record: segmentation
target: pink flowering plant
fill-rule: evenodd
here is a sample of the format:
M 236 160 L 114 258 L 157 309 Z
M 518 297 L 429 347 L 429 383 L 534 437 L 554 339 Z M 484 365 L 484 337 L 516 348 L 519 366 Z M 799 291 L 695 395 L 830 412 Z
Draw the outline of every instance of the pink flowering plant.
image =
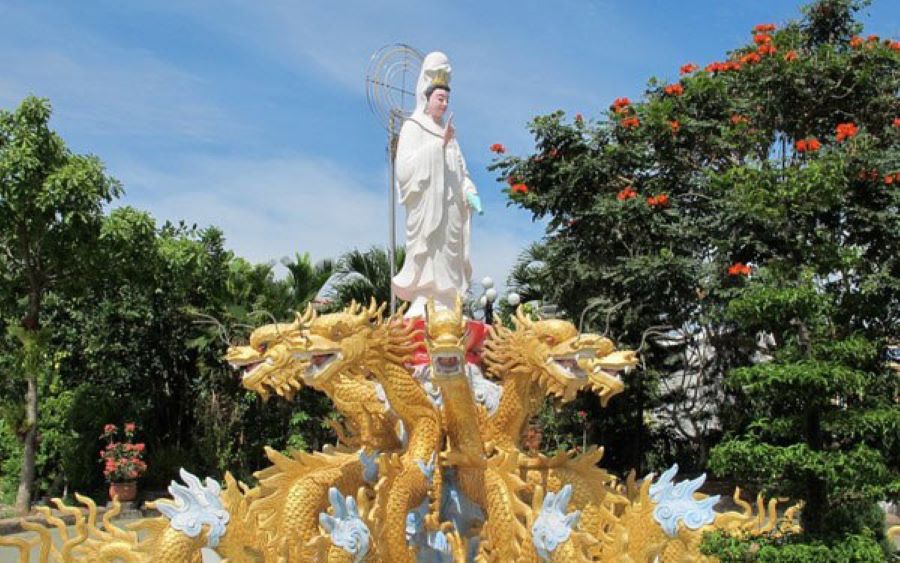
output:
M 104 465 L 104 475 L 108 482 L 127 482 L 137 480 L 147 469 L 147 465 L 143 460 L 145 448 L 145 443 L 134 443 L 134 438 L 137 427 L 132 421 L 124 425 L 122 432 L 125 438 L 119 441 L 120 430 L 115 424 L 106 424 L 101 435 L 102 439 L 106 440 L 106 446 L 100 450 L 100 460 Z

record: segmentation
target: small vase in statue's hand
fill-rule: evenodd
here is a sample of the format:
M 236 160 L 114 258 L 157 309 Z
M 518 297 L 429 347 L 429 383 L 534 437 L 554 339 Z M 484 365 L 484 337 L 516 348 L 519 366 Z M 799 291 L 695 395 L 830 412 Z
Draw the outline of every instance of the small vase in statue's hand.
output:
M 466 192 L 466 199 L 471 209 L 472 209 L 480 215 L 484 215 L 482 204 L 479 196 L 475 193 L 471 192 Z

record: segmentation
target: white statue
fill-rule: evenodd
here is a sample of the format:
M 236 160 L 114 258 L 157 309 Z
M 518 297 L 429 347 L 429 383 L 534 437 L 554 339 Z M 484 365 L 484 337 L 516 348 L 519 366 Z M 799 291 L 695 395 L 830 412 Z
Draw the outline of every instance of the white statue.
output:
M 446 54 L 433 52 L 425 56 L 416 89 L 416 107 L 412 115 L 403 124 L 399 138 L 395 162 L 397 185 L 401 203 L 406 207 L 406 258 L 402 269 L 392 280 L 395 295 L 412 303 L 406 317 L 423 316 L 426 300 L 433 296 L 435 303 L 452 309 L 457 295 L 467 292 L 471 275 L 470 252 L 470 218 L 472 211 L 482 213 L 481 203 L 456 139 L 451 115 L 444 119 L 449 100 L 449 84 L 451 69 Z

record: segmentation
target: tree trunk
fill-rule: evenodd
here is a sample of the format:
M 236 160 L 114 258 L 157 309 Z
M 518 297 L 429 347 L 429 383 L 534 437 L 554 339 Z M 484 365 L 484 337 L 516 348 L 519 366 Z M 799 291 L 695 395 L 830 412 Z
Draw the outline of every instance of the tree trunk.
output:
M 38 407 L 37 376 L 34 372 L 26 374 L 27 389 L 25 397 L 26 417 L 25 422 L 27 430 L 24 439 L 24 448 L 15 508 L 18 515 L 25 515 L 30 511 L 32 499 L 32 492 L 35 479 L 35 467 L 37 443 L 37 427 Z
M 823 518 L 828 508 L 828 497 L 825 480 L 810 474 L 806 479 L 806 504 L 801 514 L 802 525 L 805 533 L 813 537 L 819 537 L 823 531 Z M 821 451 L 823 446 L 820 411 L 813 407 L 806 414 L 806 441 L 812 451 Z
M 814 475 L 808 475 L 806 479 L 806 504 L 801 514 L 801 523 L 805 533 L 812 537 L 819 537 L 823 531 L 823 519 L 828 507 L 829 500 L 825 481 Z M 811 450 L 817 452 L 823 450 L 824 446 L 820 408 L 816 405 L 806 409 L 804 427 L 805 441 Z M 798 324 L 798 342 L 802 353 L 805 358 L 810 358 L 812 354 L 811 339 L 806 324 L 801 321 Z
M 22 323 L 25 332 L 22 339 L 23 353 L 23 366 L 27 387 L 25 398 L 25 424 L 26 432 L 24 438 L 22 463 L 15 507 L 16 512 L 20 515 L 25 515 L 30 511 L 35 478 L 35 467 L 37 448 L 38 414 L 38 372 L 40 364 L 41 345 L 39 333 L 40 327 L 39 317 L 41 304 L 41 295 L 39 290 L 32 290 L 29 295 L 29 310 Z

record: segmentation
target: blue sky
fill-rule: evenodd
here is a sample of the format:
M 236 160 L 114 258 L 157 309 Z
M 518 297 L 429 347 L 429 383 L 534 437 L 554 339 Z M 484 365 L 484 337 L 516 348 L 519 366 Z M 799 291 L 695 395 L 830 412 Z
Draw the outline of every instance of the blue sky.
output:
M 577 0 L 497 2 L 390 1 L 386 2 L 239 1 L 235 0 L 161 2 L 1 0 L 0 5 L 0 107 L 11 109 L 28 93 L 50 98 L 54 107 L 54 126 L 76 152 L 97 154 L 127 190 L 120 202 L 151 211 L 154 217 L 222 227 L 231 250 L 253 261 L 271 261 L 296 252 L 310 252 L 314 259 L 333 257 L 354 247 L 364 248 L 387 241 L 387 169 L 384 132 L 366 106 L 363 77 L 371 54 L 384 44 L 405 42 L 423 51 L 446 51 L 454 70 L 451 106 L 460 142 L 484 202 L 485 216 L 476 218 L 473 233 L 474 278 L 504 279 L 518 252 L 544 232 L 528 213 L 508 206 L 493 175 L 487 172 L 491 143 L 502 142 L 512 153 L 524 153 L 533 146 L 525 125 L 533 116 L 558 109 L 596 117 L 616 96 L 639 98 L 648 77 L 675 80 L 681 63 L 707 64 L 750 39 L 750 30 L 756 23 L 781 23 L 799 16 L 801 2 L 718 0 Z M 861 15 L 867 32 L 895 38 L 900 34 L 900 2 L 877 0 Z

